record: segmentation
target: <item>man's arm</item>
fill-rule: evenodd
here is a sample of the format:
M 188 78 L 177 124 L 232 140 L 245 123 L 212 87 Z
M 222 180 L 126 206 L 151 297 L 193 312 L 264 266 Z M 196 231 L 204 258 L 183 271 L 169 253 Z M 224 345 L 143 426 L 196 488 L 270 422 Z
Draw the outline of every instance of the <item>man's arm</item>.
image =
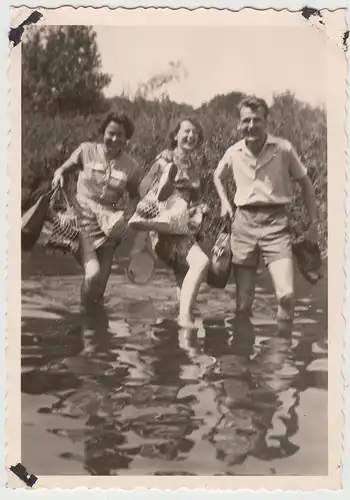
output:
M 307 173 L 307 169 L 302 163 L 293 147 L 291 145 L 289 153 L 289 160 L 290 173 L 299 184 L 301 188 L 304 200 L 308 214 L 310 223 L 305 237 L 315 243 L 318 241 L 317 220 L 317 208 L 315 192 L 312 182 Z
M 221 202 L 221 217 L 225 217 L 227 214 L 231 218 L 233 218 L 233 210 L 228 198 L 226 189 L 224 185 L 224 179 L 228 172 L 229 168 L 227 152 L 219 163 L 213 175 L 213 182 Z
M 318 242 L 317 216 L 317 209 L 316 198 L 314 188 L 312 183 L 308 175 L 305 175 L 304 177 L 298 180 L 300 186 L 302 190 L 304 200 L 308 214 L 310 223 L 307 231 L 305 237 L 314 243 Z
M 297 181 L 301 187 L 305 204 L 306 206 L 311 226 L 317 223 L 317 209 L 316 198 L 314 188 L 312 183 L 308 175 L 307 175 Z

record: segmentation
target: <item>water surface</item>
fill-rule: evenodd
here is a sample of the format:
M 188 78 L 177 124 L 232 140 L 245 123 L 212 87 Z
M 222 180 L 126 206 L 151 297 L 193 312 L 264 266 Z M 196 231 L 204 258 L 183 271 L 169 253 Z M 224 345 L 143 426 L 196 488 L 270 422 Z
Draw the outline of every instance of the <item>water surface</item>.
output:
M 79 307 L 80 272 L 70 257 L 48 255 L 36 249 L 32 254 L 23 256 L 22 275 L 22 461 L 39 475 L 244 475 L 270 474 L 327 475 L 327 286 L 325 281 L 314 287 L 297 277 L 297 301 L 295 326 L 290 339 L 278 337 L 274 320 L 275 302 L 270 281 L 265 272 L 259 276 L 252 325 L 234 324 L 235 288 L 231 282 L 224 291 L 203 287 L 198 300 L 198 331 L 190 332 L 179 328 L 174 320 L 177 314 L 173 279 L 169 271 L 159 268 L 152 282 L 142 287 L 130 284 L 124 276 L 125 258 L 115 264 L 108 288 L 106 305 L 92 319 L 81 317 Z

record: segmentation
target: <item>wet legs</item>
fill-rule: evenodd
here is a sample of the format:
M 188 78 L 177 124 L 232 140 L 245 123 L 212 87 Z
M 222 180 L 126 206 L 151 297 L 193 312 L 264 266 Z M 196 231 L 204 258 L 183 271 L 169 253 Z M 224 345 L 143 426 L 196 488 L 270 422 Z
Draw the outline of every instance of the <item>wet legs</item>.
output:
M 273 283 L 278 303 L 277 318 L 278 328 L 284 331 L 289 330 L 292 324 L 294 312 L 294 285 L 293 262 L 291 258 L 283 258 L 269 264 L 269 270 Z M 256 267 L 252 267 L 235 265 L 234 269 L 236 284 L 236 316 L 242 318 L 249 318 L 252 313 L 252 307 L 254 299 L 254 295 L 256 274 Z
M 87 241 L 83 241 L 81 246 L 80 261 L 82 263 L 84 270 L 84 275 L 81 290 L 81 300 L 83 307 L 87 308 L 91 305 L 99 303 L 103 298 L 111 270 L 115 250 L 115 246 L 102 246 L 95 251 Z
M 177 276 L 177 295 L 180 303 L 179 310 L 179 322 L 181 326 L 193 326 L 192 311 L 194 303 L 197 297 L 200 286 L 205 277 L 209 267 L 209 259 L 198 244 L 194 244 L 187 256 L 187 261 L 189 268 L 185 276 Z

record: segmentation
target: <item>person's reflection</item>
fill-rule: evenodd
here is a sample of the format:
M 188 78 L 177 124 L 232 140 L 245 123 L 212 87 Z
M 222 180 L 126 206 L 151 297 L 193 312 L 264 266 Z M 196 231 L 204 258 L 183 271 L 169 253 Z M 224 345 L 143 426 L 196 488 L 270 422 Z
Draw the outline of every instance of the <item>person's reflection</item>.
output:
M 280 338 L 290 339 L 292 334 L 293 324 L 293 320 L 281 318 L 276 318 L 277 326 L 276 332 L 276 336 Z
M 217 322 L 212 324 L 206 324 L 206 333 L 204 345 L 205 352 L 214 357 L 216 361 L 211 371 L 207 373 L 211 386 L 215 389 L 217 406 L 221 417 L 215 426 L 209 433 L 208 438 L 213 444 L 217 451 L 217 457 L 229 464 L 238 463 L 245 454 L 254 438 L 254 427 L 251 421 L 249 412 L 240 406 L 241 401 L 245 400 L 246 395 L 249 391 L 249 361 L 254 341 L 250 321 L 245 320 L 237 324 L 236 320 L 232 326 L 235 332 L 233 336 L 224 325 Z
M 284 377 L 278 373 L 278 369 L 282 370 L 290 353 L 290 338 L 286 340 L 284 330 L 282 338 L 278 327 L 276 336 L 270 339 L 257 355 L 253 357 L 255 339 L 254 330 L 250 321 L 246 319 L 236 319 L 233 325 L 233 336 L 229 335 L 225 328 L 218 335 L 218 327 L 214 328 L 207 327 L 207 336 L 205 346 L 216 359 L 216 363 L 213 371 L 209 377 L 213 386 L 216 390 L 218 408 L 221 414 L 221 418 L 209 434 L 209 439 L 217 449 L 217 457 L 229 465 L 242 463 L 250 455 L 268 459 L 278 456 L 285 456 L 294 453 L 298 448 L 290 443 L 289 436 L 293 434 L 290 430 L 296 428 L 296 414 L 294 408 L 297 403 L 297 398 L 292 398 L 286 413 L 291 417 L 284 422 L 285 428 L 278 445 L 272 451 L 266 442 L 268 431 L 272 424 L 273 417 L 281 405 L 281 397 L 278 391 L 287 391 L 293 383 L 293 377 Z M 279 380 L 284 382 L 279 386 L 275 383 Z M 214 335 L 217 341 L 210 342 Z M 275 384 L 270 384 L 272 376 Z
M 84 455 L 83 459 L 86 470 L 93 475 L 106 475 L 117 474 L 119 469 L 127 468 L 133 459 L 133 454 L 123 448 L 127 445 L 127 439 L 123 431 L 122 418 L 122 411 L 127 400 L 123 390 L 128 372 L 128 368 L 120 363 L 117 354 L 114 349 L 114 337 L 109 328 L 109 322 L 108 311 L 102 306 L 96 306 L 83 315 L 83 327 L 84 348 L 78 356 L 69 358 L 65 362 L 69 371 L 79 377 L 81 384 L 80 389 L 68 395 L 63 404 L 63 415 L 84 417 L 84 423 L 81 432 L 84 442 Z
M 84 311 L 82 317 L 84 336 L 84 353 L 88 354 L 89 352 L 93 353 L 97 351 L 107 351 L 110 346 L 111 335 L 109 331 L 109 320 L 108 313 L 104 305 L 97 304 Z
M 179 345 L 179 328 L 176 322 L 169 320 L 164 320 L 153 327 L 153 337 L 154 341 L 147 352 L 149 359 L 149 364 L 152 374 L 151 383 L 160 386 L 164 386 L 172 387 L 176 394 L 182 385 L 181 376 L 180 378 L 182 364 L 186 361 L 186 355 Z
M 192 419 L 193 413 L 191 405 L 196 395 L 182 397 L 178 394 L 185 385 L 182 375 L 183 367 L 190 362 L 187 352 L 179 346 L 179 328 L 176 322 L 165 319 L 152 326 L 152 341 L 138 352 L 141 365 L 147 365 L 148 384 L 140 384 L 129 389 L 133 392 L 132 404 L 135 409 L 133 416 L 125 421 L 126 425 L 135 433 L 143 439 L 140 451 L 141 457 L 168 461 L 174 460 L 187 454 L 193 446 L 193 441 L 188 438 L 197 424 Z
M 109 475 L 116 475 L 120 469 L 127 469 L 134 458 L 132 453 L 128 453 L 128 450 L 124 451 L 123 446 L 126 442 L 126 438 L 121 431 L 119 422 L 106 422 L 101 421 L 93 426 L 93 431 L 86 440 L 84 448 L 85 449 L 84 464 L 87 471 L 92 475 L 104 476 Z
M 67 372 L 63 360 L 78 355 L 83 349 L 82 331 L 78 316 L 67 310 L 57 319 L 53 319 L 44 317 L 26 318 L 23 324 L 23 329 L 21 341 L 21 389 L 22 393 L 39 394 L 51 393 L 77 388 L 81 382 L 73 375 Z
M 190 328 L 180 328 L 178 334 L 179 347 L 187 354 L 189 362 L 194 361 L 201 351 L 201 347 L 198 338 L 198 330 Z
M 298 451 L 299 447 L 293 444 L 290 439 L 294 436 L 298 429 L 298 417 L 296 409 L 299 404 L 299 392 L 294 388 L 299 373 L 295 368 L 291 350 L 292 342 L 292 337 L 287 335 L 278 328 L 276 334 L 260 344 L 260 349 L 253 362 L 251 368 L 252 377 L 255 387 L 251 392 L 251 399 L 256 398 L 256 407 L 258 412 L 263 407 L 260 423 L 265 427 L 264 435 L 253 455 L 264 460 L 269 460 L 290 456 Z

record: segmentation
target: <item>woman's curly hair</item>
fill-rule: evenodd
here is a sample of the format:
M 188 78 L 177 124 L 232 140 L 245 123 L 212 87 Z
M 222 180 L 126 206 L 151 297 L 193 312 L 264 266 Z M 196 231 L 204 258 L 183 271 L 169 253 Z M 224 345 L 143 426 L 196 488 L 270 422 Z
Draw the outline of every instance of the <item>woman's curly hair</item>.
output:
M 121 112 L 110 112 L 103 121 L 100 127 L 100 131 L 103 135 L 109 123 L 114 122 L 122 125 L 125 131 L 126 139 L 129 140 L 132 136 L 135 130 L 135 126 L 133 122 L 125 113 Z

